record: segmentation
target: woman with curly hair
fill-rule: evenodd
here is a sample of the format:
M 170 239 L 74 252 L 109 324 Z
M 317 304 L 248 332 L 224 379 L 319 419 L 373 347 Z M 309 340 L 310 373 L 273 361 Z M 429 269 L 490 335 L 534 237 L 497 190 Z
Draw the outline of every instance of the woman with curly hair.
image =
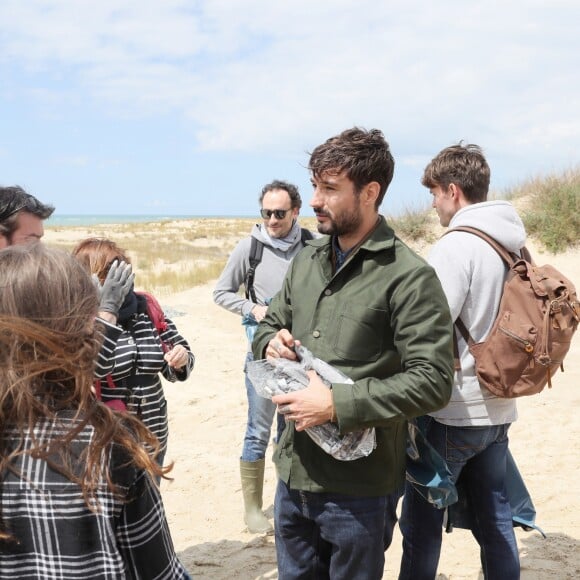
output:
M 96 400 L 92 391 L 95 361 L 101 345 L 102 329 L 94 320 L 100 304 L 97 292 L 89 275 L 75 259 L 66 253 L 37 244 L 31 247 L 15 246 L 0 251 L 0 567 L 2 578 L 34 580 L 87 579 L 117 580 L 128 578 L 173 580 L 190 578 L 175 554 L 160 495 L 155 479 L 167 473 L 153 458 L 160 444 L 138 419 L 128 414 L 115 413 Z

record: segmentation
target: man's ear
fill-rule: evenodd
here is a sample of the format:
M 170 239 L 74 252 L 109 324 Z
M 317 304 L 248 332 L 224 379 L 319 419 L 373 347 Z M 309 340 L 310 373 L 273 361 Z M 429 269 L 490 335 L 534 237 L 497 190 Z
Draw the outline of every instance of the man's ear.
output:
M 0 235 L 0 249 L 2 249 L 8 247 L 10 244 L 8 239 L 5 235 L 1 234 Z
M 380 192 L 380 185 L 377 181 L 372 181 L 367 184 L 363 189 L 364 201 L 369 205 L 375 206 Z
M 448 187 L 447 191 L 451 198 L 456 198 L 458 194 L 458 186 L 454 183 L 450 183 Z
M 461 187 L 455 183 L 451 183 L 449 186 L 448 191 L 452 200 L 457 206 L 458 208 L 462 208 L 471 203 L 466 199 L 464 192 Z

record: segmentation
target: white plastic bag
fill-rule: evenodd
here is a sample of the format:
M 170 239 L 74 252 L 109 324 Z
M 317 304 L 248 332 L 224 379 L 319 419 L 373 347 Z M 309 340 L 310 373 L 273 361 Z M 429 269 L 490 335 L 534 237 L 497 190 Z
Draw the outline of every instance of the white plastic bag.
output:
M 272 396 L 302 389 L 309 385 L 307 370 L 315 370 L 327 387 L 334 383 L 353 384 L 352 380 L 336 369 L 323 361 L 313 356 L 311 352 L 303 346 L 296 347 L 297 361 L 280 358 L 269 360 L 265 359 L 247 362 L 247 374 L 256 391 L 260 396 L 271 399 Z M 305 430 L 312 440 L 326 452 L 336 459 L 344 461 L 349 461 L 368 456 L 376 446 L 375 428 L 370 428 L 341 435 L 336 424 L 328 422 L 322 425 L 311 427 Z

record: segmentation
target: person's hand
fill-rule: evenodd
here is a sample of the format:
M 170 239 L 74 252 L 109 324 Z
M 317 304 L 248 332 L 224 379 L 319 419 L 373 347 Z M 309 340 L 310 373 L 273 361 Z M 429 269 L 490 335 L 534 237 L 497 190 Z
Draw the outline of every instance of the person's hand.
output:
M 107 312 L 117 316 L 125 298 L 133 285 L 134 279 L 134 275 L 131 265 L 123 261 L 119 262 L 116 259 L 111 266 L 102 287 L 99 283 L 100 299 L 99 312 Z
M 266 314 L 267 310 L 267 306 L 257 305 L 256 305 L 252 308 L 251 313 L 257 322 L 259 322 L 263 319 Z
M 272 397 L 272 401 L 278 405 L 278 412 L 284 415 L 284 418 L 295 422 L 296 431 L 301 431 L 305 429 L 326 423 L 335 419 L 335 411 L 333 401 L 332 392 L 322 381 L 315 371 L 308 371 L 309 380 L 309 386 L 303 389 Z
M 169 366 L 175 369 L 179 369 L 183 367 L 187 364 L 189 358 L 189 354 L 186 348 L 182 345 L 176 345 L 168 352 L 164 356 L 165 361 L 167 362 Z
M 291 334 L 287 329 L 283 329 L 278 331 L 274 338 L 268 343 L 265 353 L 267 359 L 278 358 L 285 358 L 291 360 L 297 360 L 297 357 L 294 348 L 300 345 L 300 342 L 294 339 Z

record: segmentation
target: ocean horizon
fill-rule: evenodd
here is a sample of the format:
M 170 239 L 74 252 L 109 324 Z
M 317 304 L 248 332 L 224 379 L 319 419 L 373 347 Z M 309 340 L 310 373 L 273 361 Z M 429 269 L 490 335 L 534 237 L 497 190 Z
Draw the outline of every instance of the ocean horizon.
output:
M 255 217 L 256 216 L 236 216 L 214 215 L 179 215 L 157 214 L 54 214 L 46 220 L 45 225 L 48 227 L 60 227 L 91 226 L 105 224 L 143 223 L 150 222 L 197 219 L 243 219 Z

